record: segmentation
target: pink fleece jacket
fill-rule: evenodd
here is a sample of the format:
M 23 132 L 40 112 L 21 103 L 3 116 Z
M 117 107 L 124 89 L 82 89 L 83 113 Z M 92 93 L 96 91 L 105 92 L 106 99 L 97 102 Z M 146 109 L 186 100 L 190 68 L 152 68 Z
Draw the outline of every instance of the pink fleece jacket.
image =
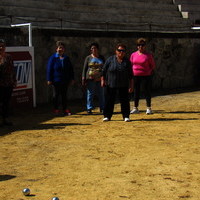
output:
M 153 70 L 155 67 L 155 62 L 153 58 L 152 54 L 148 53 L 144 53 L 140 54 L 139 51 L 135 51 L 137 52 L 133 52 L 130 57 L 130 61 L 132 65 L 132 69 L 134 74 L 134 76 L 147 76 L 151 75 Z

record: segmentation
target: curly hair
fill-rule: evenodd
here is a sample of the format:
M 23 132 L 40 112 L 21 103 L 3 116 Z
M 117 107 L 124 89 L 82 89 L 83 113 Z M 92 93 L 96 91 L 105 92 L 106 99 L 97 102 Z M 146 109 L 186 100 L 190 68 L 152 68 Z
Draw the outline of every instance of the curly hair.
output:
M 99 44 L 95 42 L 94 42 L 90 44 L 89 47 L 91 50 L 92 46 L 95 46 L 98 50 L 99 48 Z
M 143 38 L 138 38 L 140 39 L 137 39 L 136 43 L 137 45 L 140 44 L 146 44 L 147 43 L 147 39 Z
M 126 45 L 122 43 L 118 43 L 116 46 L 116 50 L 117 49 L 120 47 L 123 47 L 126 51 Z

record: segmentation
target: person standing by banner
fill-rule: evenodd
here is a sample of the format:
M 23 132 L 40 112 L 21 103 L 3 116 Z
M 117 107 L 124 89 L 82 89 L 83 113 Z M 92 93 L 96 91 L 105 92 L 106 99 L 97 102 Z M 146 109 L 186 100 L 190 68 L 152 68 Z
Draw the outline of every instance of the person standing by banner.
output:
M 73 83 L 74 81 L 74 72 L 73 67 L 70 60 L 68 56 L 64 54 L 65 52 L 65 46 L 64 42 L 60 41 L 57 41 L 56 44 L 56 53 L 55 53 L 49 58 L 47 66 L 47 84 L 49 85 L 53 85 L 54 91 L 53 103 L 54 105 L 54 113 L 57 114 L 59 113 L 59 97 L 61 97 L 63 115 L 71 115 L 71 111 L 68 109 L 67 100 L 67 92 L 69 85 Z
M 8 120 L 9 114 L 9 105 L 11 98 L 12 92 L 14 87 L 16 87 L 16 75 L 15 73 L 13 61 L 11 55 L 10 55 L 5 52 L 6 46 L 6 42 L 2 39 L 0 39 L 0 99 L 1 111 L 2 121 L 2 125 L 9 126 L 14 125 Z

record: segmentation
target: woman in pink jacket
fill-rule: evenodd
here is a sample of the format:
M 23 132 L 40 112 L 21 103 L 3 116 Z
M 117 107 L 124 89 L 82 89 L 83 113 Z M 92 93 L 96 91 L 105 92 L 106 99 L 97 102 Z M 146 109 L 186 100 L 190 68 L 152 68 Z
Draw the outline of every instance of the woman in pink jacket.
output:
M 141 84 L 143 81 L 144 85 L 144 90 L 146 99 L 146 103 L 147 107 L 146 114 L 153 114 L 151 107 L 151 95 L 152 77 L 152 73 L 155 67 L 155 63 L 152 54 L 146 52 L 146 39 L 144 38 L 139 38 L 137 41 L 137 46 L 138 50 L 137 51 L 132 53 L 130 57 L 130 59 L 134 76 L 134 107 L 132 111 L 131 110 L 131 114 L 134 114 L 139 113 L 139 108 L 138 110 L 140 95 L 140 90 Z

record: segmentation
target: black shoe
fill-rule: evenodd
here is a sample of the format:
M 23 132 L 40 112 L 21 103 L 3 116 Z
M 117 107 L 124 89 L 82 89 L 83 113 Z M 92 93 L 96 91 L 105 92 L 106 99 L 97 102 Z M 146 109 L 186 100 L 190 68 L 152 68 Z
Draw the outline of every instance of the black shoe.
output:
M 87 111 L 88 114 L 92 114 L 92 110 L 90 109 L 88 110 Z

